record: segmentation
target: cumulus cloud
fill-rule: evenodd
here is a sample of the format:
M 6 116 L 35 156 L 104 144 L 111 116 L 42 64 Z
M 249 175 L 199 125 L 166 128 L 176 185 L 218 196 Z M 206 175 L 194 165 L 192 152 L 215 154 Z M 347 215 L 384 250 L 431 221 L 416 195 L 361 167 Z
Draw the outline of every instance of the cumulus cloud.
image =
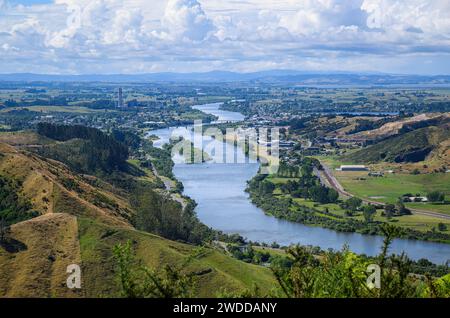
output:
M 280 24 L 295 34 L 305 35 L 309 35 L 326 31 L 332 28 L 347 26 L 351 26 L 364 27 L 365 24 L 366 14 L 361 8 L 363 0 L 352 0 L 348 1 L 336 0 L 307 0 L 301 2 L 295 14 L 291 15 L 283 15 L 280 20 Z
M 102 46 L 122 44 L 132 45 L 139 42 L 143 20 L 141 13 L 137 8 L 126 8 L 123 2 L 119 1 L 110 1 L 100 0 L 88 1 L 82 4 L 78 1 L 66 0 L 57 0 L 56 4 L 66 6 L 66 24 L 62 29 L 49 33 L 47 44 L 54 47 L 59 48 L 79 47 L 92 48 Z
M 386 30 L 404 30 L 407 28 L 414 28 L 431 34 L 440 33 L 446 33 L 447 35 L 450 30 L 450 22 L 448 18 L 450 11 L 450 2 L 443 0 L 424 1 L 420 0 L 399 1 L 395 0 L 365 0 L 361 8 L 370 14 L 367 22 L 369 27 L 374 28 L 380 28 Z
M 446 72 L 450 73 L 450 2 L 446 0 L 275 0 L 248 0 L 244 2 L 215 0 L 56 0 L 52 4 L 26 6 L 9 4 L 5 0 L 0 0 L 0 65 L 3 71 L 13 72 L 18 66 L 22 70 L 64 72 L 129 72 L 209 70 L 218 68 L 249 71 L 269 68 L 328 69 L 389 71 L 401 64 L 404 70 L 423 62 L 428 64 L 428 69 L 444 61 Z
M 213 25 L 211 21 L 203 10 L 200 4 L 197 0 L 169 0 L 162 20 L 162 25 L 167 31 L 162 33 L 163 37 L 167 35 L 170 40 L 179 39 L 185 39 L 199 41 L 203 41 L 213 29 Z

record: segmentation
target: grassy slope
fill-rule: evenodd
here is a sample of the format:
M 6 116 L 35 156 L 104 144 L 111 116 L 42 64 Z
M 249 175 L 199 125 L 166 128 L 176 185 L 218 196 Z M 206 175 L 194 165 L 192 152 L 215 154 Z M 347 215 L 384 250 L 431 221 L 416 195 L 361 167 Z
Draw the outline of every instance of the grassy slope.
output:
M 264 291 L 270 291 L 275 285 L 275 281 L 269 269 L 259 266 L 244 263 L 213 249 L 205 249 L 199 256 L 195 256 L 197 248 L 191 245 L 175 242 L 147 233 L 131 230 L 113 228 L 86 218 L 77 218 L 68 214 L 49 214 L 15 225 L 12 230 L 12 237 L 26 245 L 26 249 L 17 253 L 9 253 L 0 247 L 0 296 L 7 297 L 119 297 L 119 289 L 114 273 L 114 261 L 112 255 L 112 247 L 116 244 L 132 240 L 136 252 L 136 256 L 142 264 L 154 268 L 159 268 L 165 264 L 182 265 L 191 255 L 193 259 L 185 268 L 186 272 L 196 273 L 195 295 L 202 297 L 215 297 L 220 290 L 236 291 L 252 287 L 254 283 Z M 80 264 L 82 269 L 82 289 L 78 291 L 66 289 L 66 267 L 71 264 Z
M 407 171 L 412 171 L 415 169 L 425 172 L 432 172 L 437 169 L 438 170 L 446 169 L 450 164 L 450 126 L 448 123 L 437 126 L 433 126 L 416 130 L 385 140 L 363 149 L 351 152 L 339 158 L 339 161 L 349 163 L 357 163 L 374 164 L 375 169 L 382 169 L 389 166 Z M 428 149 L 433 149 L 422 161 L 395 163 L 395 159 L 403 157 L 404 160 L 406 155 L 410 157 L 407 161 L 412 160 L 411 154 L 420 149 Z M 422 156 L 415 156 L 415 160 L 419 160 Z
M 376 163 L 380 161 L 384 161 L 393 162 L 396 157 L 410 152 L 414 149 L 420 149 L 430 147 L 438 147 L 439 143 L 450 138 L 449 128 L 445 129 L 446 125 L 441 127 L 429 127 L 420 129 L 388 139 L 371 146 L 367 147 L 348 156 L 343 158 L 343 160 L 366 163 Z
M 115 230 L 88 219 L 79 219 L 80 242 L 84 276 L 84 287 L 88 297 L 117 296 L 119 292 L 113 272 L 114 264 L 111 250 L 114 245 L 132 240 L 137 257 L 143 264 L 153 268 L 160 268 L 163 264 L 183 265 L 190 256 L 194 258 L 185 268 L 186 272 L 199 273 L 196 277 L 196 288 L 195 295 L 202 297 L 215 297 L 221 288 L 231 291 L 239 290 L 252 287 L 252 284 L 256 284 L 263 290 L 268 291 L 276 285 L 270 270 L 263 267 L 244 263 L 215 250 L 206 248 L 199 256 L 194 257 L 198 248 L 194 246 L 168 240 L 148 233 L 131 230 Z
M 130 208 L 128 202 L 119 196 L 105 189 L 95 188 L 88 184 L 79 176 L 75 175 L 63 164 L 50 160 L 43 159 L 29 152 L 21 150 L 20 148 L 0 143 L 0 173 L 15 179 L 23 183 L 23 194 L 30 199 L 33 204 L 33 209 L 41 214 L 45 214 L 54 212 L 65 213 L 88 216 L 99 219 L 112 225 L 121 226 L 131 226 L 126 219 L 126 211 Z M 62 181 L 69 180 L 75 180 L 79 188 L 79 192 L 63 187 Z M 117 203 L 119 208 L 112 208 L 104 205 L 103 202 L 99 202 L 99 196 L 103 196 Z
M 78 233 L 77 218 L 68 214 L 48 214 L 28 221 L 17 224 L 12 227 L 12 237 L 26 246 L 26 250 L 15 253 L 9 253 L 0 247 L 0 296 L 13 297 L 80 297 L 82 293 L 70 290 L 64 286 L 67 278 L 66 269 L 69 264 L 80 264 L 81 257 L 78 242 Z

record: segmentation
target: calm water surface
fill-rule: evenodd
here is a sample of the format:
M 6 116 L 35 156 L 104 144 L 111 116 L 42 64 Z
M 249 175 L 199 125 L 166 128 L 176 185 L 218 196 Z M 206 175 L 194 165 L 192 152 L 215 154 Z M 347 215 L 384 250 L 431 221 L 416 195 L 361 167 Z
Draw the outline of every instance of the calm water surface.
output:
M 349 245 L 351 250 L 357 253 L 363 253 L 371 256 L 378 254 L 382 243 L 382 237 L 365 235 L 354 233 L 342 233 L 331 230 L 289 222 L 265 215 L 263 211 L 252 204 L 245 190 L 247 181 L 255 176 L 259 166 L 255 163 L 227 164 L 206 163 L 193 165 L 181 164 L 176 164 L 174 168 L 174 174 L 184 185 L 186 195 L 194 199 L 198 204 L 196 211 L 200 220 L 209 226 L 227 233 L 237 233 L 250 240 L 269 243 L 276 242 L 282 245 L 289 245 L 295 243 L 318 246 L 324 249 L 341 249 L 345 244 Z M 410 240 L 398 239 L 392 245 L 391 252 L 400 253 L 404 251 L 413 259 L 426 258 L 436 263 L 441 264 L 450 259 L 450 245 Z M 219 122 L 236 121 L 242 121 L 244 116 L 238 113 L 219 110 L 220 104 L 210 104 L 195 107 L 195 108 L 219 117 Z M 168 141 L 174 131 L 192 140 L 191 127 L 154 130 L 149 133 L 161 137 L 154 146 L 161 146 Z M 218 143 L 214 146 L 224 146 L 214 140 L 206 139 L 203 146 L 212 143 Z M 234 151 L 241 151 L 235 147 Z

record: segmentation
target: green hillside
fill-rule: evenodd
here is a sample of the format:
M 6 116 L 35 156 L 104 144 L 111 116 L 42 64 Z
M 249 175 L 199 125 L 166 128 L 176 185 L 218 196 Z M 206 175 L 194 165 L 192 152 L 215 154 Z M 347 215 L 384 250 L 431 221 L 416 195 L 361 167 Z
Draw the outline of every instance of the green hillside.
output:
M 166 264 L 182 266 L 188 258 L 192 258 L 185 270 L 186 272 L 195 273 L 195 290 L 194 295 L 201 297 L 216 297 L 221 290 L 238 291 L 251 288 L 255 284 L 263 291 L 268 292 L 277 285 L 270 270 L 260 266 L 245 263 L 230 257 L 219 251 L 209 248 L 202 248 L 165 239 L 148 233 L 131 230 L 115 230 L 87 219 L 80 219 L 79 224 L 81 258 L 85 274 L 85 289 L 87 297 L 111 296 L 119 294 L 118 286 L 115 282 L 114 271 L 114 263 L 112 255 L 112 247 L 119 243 L 124 243 L 128 240 L 132 240 L 136 256 L 143 264 L 153 268 L 160 268 Z

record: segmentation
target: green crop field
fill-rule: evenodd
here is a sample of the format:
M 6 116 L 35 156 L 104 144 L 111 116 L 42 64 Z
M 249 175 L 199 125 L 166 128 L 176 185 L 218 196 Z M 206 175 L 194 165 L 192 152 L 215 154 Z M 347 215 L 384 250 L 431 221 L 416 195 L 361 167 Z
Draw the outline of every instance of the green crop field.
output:
M 418 194 L 425 195 L 432 191 L 441 191 L 446 193 L 446 195 L 450 195 L 450 174 L 446 173 L 425 174 L 421 175 L 401 174 L 387 174 L 383 177 L 369 177 L 367 172 L 346 172 L 334 171 L 335 175 L 346 191 L 365 199 L 372 199 L 383 202 L 395 202 L 400 197 L 405 194 L 410 193 L 414 195 Z

